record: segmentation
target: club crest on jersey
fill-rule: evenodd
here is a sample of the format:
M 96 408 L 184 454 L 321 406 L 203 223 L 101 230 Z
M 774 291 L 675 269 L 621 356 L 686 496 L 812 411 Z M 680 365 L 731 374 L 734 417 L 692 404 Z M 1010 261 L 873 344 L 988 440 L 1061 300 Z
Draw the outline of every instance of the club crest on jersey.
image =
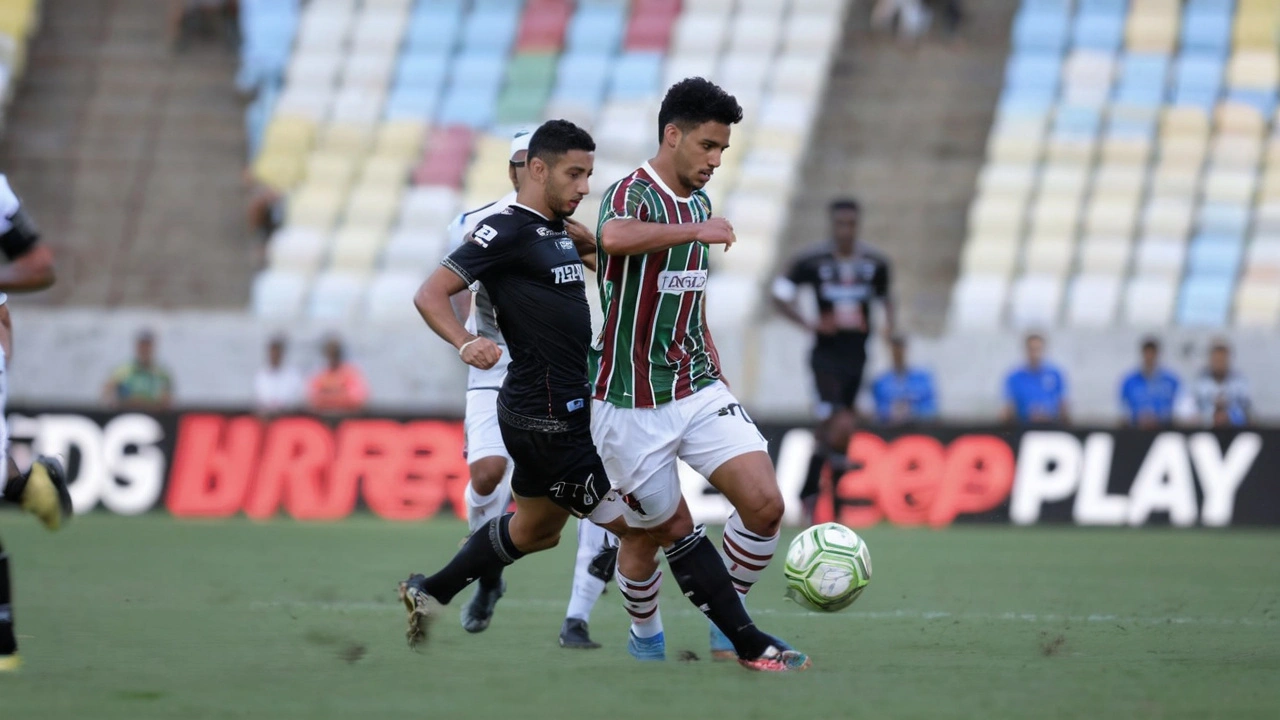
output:
M 576 250 L 572 240 L 566 239 L 562 239 L 558 241 L 558 245 L 562 250 L 569 251 Z
M 555 278 L 555 284 L 561 284 L 579 282 L 585 282 L 583 266 L 579 263 L 576 264 L 564 265 L 552 268 Z
M 687 292 L 704 290 L 707 282 L 707 270 L 690 270 L 688 271 L 662 271 L 658 277 L 658 287 L 660 293 L 679 294 Z

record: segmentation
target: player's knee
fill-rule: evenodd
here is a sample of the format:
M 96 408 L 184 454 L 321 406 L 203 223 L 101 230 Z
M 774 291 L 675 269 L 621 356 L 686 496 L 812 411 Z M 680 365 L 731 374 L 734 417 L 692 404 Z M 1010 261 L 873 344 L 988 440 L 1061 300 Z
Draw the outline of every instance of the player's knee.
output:
M 499 457 L 491 457 L 482 459 L 470 465 L 470 479 L 474 492 L 482 497 L 490 495 L 497 489 L 505 476 L 506 462 L 505 458 Z
M 771 537 L 779 531 L 785 510 L 785 504 L 781 494 L 776 484 L 761 486 L 759 493 L 754 494 L 750 501 L 737 509 L 744 525 L 749 532 L 766 537 Z

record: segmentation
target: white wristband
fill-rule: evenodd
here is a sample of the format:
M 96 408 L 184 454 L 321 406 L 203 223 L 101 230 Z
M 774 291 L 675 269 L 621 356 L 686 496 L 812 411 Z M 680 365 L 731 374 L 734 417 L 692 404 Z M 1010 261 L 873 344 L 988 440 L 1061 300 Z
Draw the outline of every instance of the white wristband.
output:
M 457 350 L 460 358 L 465 348 L 481 339 L 481 337 L 476 337 L 460 346 Z

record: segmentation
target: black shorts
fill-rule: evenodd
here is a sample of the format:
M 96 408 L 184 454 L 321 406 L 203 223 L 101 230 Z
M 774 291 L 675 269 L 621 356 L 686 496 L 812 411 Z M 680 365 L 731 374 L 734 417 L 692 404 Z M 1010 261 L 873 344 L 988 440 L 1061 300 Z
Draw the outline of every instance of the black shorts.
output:
M 498 420 L 503 442 L 514 463 L 510 489 L 515 495 L 526 498 L 545 497 L 577 517 L 586 517 L 593 513 L 611 489 L 608 477 L 592 439 L 589 423 L 569 428 L 551 429 L 541 424 L 547 422 L 512 414 L 499 405 Z
M 861 347 L 856 350 L 846 352 L 837 357 L 824 353 L 814 352 L 811 358 L 811 363 L 817 400 L 815 412 L 819 419 L 825 420 L 838 410 L 853 410 L 861 386 L 867 357 L 865 347 Z

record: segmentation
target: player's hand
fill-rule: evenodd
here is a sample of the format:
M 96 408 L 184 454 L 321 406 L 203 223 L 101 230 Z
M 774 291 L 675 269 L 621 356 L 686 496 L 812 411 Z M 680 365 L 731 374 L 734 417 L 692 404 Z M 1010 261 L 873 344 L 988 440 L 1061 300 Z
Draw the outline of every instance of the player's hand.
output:
M 707 244 L 724 244 L 726 252 L 736 241 L 736 236 L 732 225 L 726 218 L 715 217 L 699 224 L 695 240 Z
M 463 344 L 459 351 L 460 358 L 468 365 L 484 370 L 490 369 L 498 362 L 502 355 L 502 350 L 492 341 L 482 337 L 478 337 Z
M 839 326 L 834 313 L 822 313 L 813 328 L 813 331 L 821 335 L 835 335 L 839 330 Z
M 596 238 L 592 232 L 583 224 L 570 218 L 566 218 L 564 222 L 568 235 L 573 241 L 580 254 L 590 254 L 596 252 Z

